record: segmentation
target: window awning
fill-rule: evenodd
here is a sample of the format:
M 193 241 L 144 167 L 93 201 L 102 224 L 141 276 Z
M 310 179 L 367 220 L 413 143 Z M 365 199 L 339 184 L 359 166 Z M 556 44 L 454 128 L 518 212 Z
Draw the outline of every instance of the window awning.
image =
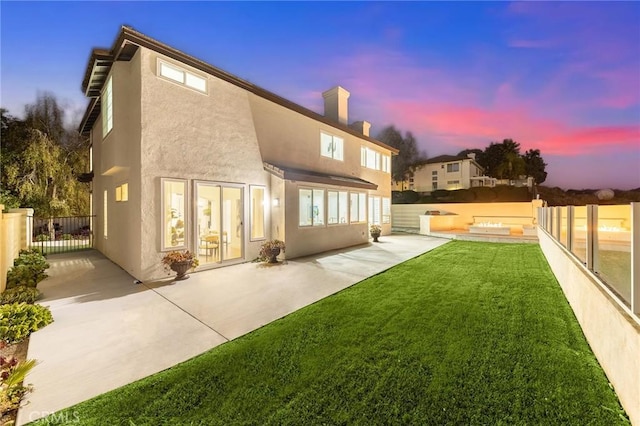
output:
M 375 190 L 379 187 L 375 184 L 358 178 L 338 175 L 328 173 L 285 167 L 264 162 L 264 169 L 270 173 L 285 180 L 306 182 L 355 188 Z

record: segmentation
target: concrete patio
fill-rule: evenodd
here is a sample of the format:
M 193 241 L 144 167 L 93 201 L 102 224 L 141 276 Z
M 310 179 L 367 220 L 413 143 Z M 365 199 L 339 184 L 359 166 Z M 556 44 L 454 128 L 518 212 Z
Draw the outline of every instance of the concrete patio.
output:
M 193 273 L 188 280 L 176 282 L 169 279 L 159 282 L 136 284 L 130 275 L 96 251 L 87 251 L 50 256 L 49 277 L 38 286 L 45 297 L 38 302 L 51 308 L 55 322 L 31 336 L 27 358 L 38 360 L 38 364 L 26 379 L 34 386 L 34 392 L 27 397 L 28 404 L 20 410 L 17 424 L 21 425 L 178 364 L 212 348 L 249 332 L 400 263 L 447 243 L 447 239 L 415 235 L 382 236 L 380 242 L 288 261 L 272 266 L 256 263 L 249 263 Z

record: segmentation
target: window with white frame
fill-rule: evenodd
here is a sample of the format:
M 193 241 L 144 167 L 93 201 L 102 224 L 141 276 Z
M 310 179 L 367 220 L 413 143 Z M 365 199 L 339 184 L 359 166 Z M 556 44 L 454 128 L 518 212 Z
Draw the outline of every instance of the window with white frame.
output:
M 381 166 L 381 159 L 382 155 L 378 152 L 374 150 L 367 147 L 361 147 L 361 165 L 370 169 L 380 170 Z
M 251 240 L 259 240 L 265 238 L 265 188 L 261 186 L 250 186 L 251 198 Z
M 323 226 L 325 222 L 324 221 L 324 189 L 299 189 L 299 227 L 318 226 Z
M 377 196 L 369 196 L 369 224 L 381 224 L 381 208 L 380 210 L 381 197 Z
M 188 222 L 186 214 L 187 190 L 187 185 L 186 180 L 161 178 L 162 210 L 162 250 L 171 250 L 186 247 L 186 231 L 188 228 Z
M 386 197 L 382 197 L 382 222 L 383 224 L 387 224 L 391 223 L 391 203 L 390 198 Z
M 448 173 L 453 172 L 458 172 L 459 170 L 460 164 L 458 163 L 450 163 L 452 164 L 447 164 L 447 171 Z
M 327 134 L 328 133 L 321 132 L 321 155 L 325 157 L 331 158 L 336 160 L 343 161 L 344 157 L 344 142 L 343 138 Z
M 366 222 L 366 193 L 360 193 L 350 192 L 350 222 L 355 223 Z
M 203 77 L 186 70 L 178 66 L 159 60 L 158 63 L 159 75 L 169 80 L 186 86 L 190 88 L 194 89 L 203 93 L 207 93 L 207 80 Z
M 348 224 L 348 193 L 345 191 L 329 191 L 327 193 L 327 205 L 328 217 L 327 224 Z
M 112 81 L 112 77 L 110 76 L 107 81 L 104 87 L 103 94 L 102 92 L 101 107 L 102 121 L 103 139 L 112 130 L 113 126 L 113 102 Z
M 382 170 L 383 172 L 390 173 L 391 171 L 391 157 L 386 155 L 382 155 Z

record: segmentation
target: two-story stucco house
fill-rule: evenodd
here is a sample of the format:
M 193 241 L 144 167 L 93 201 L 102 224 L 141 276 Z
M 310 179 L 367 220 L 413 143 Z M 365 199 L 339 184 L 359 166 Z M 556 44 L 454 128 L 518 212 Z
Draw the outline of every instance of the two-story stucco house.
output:
M 90 100 L 79 130 L 90 138 L 92 155 L 92 208 L 96 248 L 136 278 L 145 281 L 165 276 L 160 261 L 167 250 L 188 249 L 198 254 L 201 269 L 254 260 L 265 239 L 279 238 L 287 243 L 286 257 L 292 258 L 368 242 L 370 223 L 382 224 L 383 233 L 390 233 L 390 157 L 398 151 L 369 136 L 369 122 L 348 123 L 348 92 L 340 86 L 324 92 L 325 114 L 320 115 L 127 27 L 122 27 L 111 49 L 93 49 L 81 87 Z
M 489 177 L 483 176 L 484 169 L 479 165 L 475 159 L 475 154 L 470 154 L 463 156 L 442 155 L 429 159 L 415 169 L 412 182 L 413 188 L 416 192 L 431 192 L 440 189 L 448 190 L 463 189 L 479 186 L 495 186 L 495 180 Z

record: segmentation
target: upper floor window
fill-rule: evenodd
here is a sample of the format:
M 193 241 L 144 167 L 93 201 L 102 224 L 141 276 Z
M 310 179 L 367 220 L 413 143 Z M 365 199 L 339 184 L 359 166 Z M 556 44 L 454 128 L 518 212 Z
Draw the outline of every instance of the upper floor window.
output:
M 321 132 L 321 155 L 325 157 L 331 158 L 337 160 L 343 161 L 344 157 L 344 141 L 341 137 L 334 136 Z
M 207 80 L 204 78 L 179 67 L 159 60 L 159 75 L 169 80 L 186 86 L 204 93 L 207 93 Z
M 388 173 L 392 172 L 391 171 L 391 157 L 387 155 L 382 155 L 382 171 Z
M 450 163 L 452 164 L 447 164 L 447 172 L 458 172 L 460 164 L 458 163 Z
M 381 154 L 375 150 L 365 147 L 361 147 L 361 166 L 376 170 L 380 170 L 381 164 Z
M 113 126 L 113 115 L 112 82 L 112 77 L 110 76 L 107 81 L 105 85 L 103 93 L 102 92 L 101 106 L 103 133 L 103 139 L 112 130 Z

